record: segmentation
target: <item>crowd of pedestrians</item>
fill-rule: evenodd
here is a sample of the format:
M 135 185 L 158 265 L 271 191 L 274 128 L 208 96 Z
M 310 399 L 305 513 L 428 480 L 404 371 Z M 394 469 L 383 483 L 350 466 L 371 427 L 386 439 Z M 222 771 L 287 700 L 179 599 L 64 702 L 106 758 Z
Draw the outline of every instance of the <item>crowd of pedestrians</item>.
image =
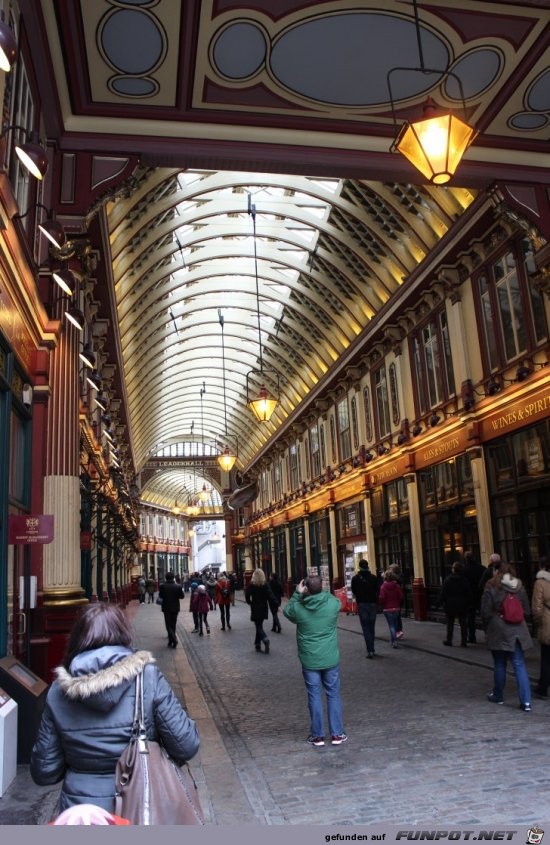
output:
M 178 764 L 190 759 L 200 747 L 196 725 L 181 706 L 150 653 L 133 648 L 131 630 L 123 610 L 115 605 L 99 603 L 86 606 L 79 614 L 69 638 L 66 653 L 48 694 L 40 727 L 31 757 L 31 775 L 37 783 L 45 785 L 62 781 L 59 824 L 124 824 L 113 815 L 113 782 L 117 760 L 130 734 L 135 701 L 135 680 L 138 675 L 145 680 L 144 708 L 148 739 L 159 739 Z M 442 644 L 451 647 L 457 629 L 462 647 L 477 643 L 477 631 L 482 627 L 493 661 L 493 685 L 486 697 L 491 704 L 504 705 L 508 663 L 514 671 L 520 710 L 530 713 L 532 695 L 546 699 L 550 682 L 550 562 L 544 557 L 539 561 L 531 601 L 513 566 L 494 553 L 486 570 L 468 552 L 462 561 L 456 560 L 441 585 L 439 604 L 445 615 L 446 637 Z M 284 587 L 276 573 L 267 576 L 258 567 L 243 591 L 254 627 L 254 649 L 270 655 L 270 640 L 263 626 L 272 614 L 272 632 L 281 633 L 279 611 L 295 627 L 298 659 L 301 665 L 310 723 L 308 743 L 315 747 L 347 743 L 340 690 L 340 659 L 337 622 L 343 605 L 317 574 L 300 580 L 283 608 Z M 237 581 L 232 573 L 194 573 L 183 582 L 170 571 L 158 588 L 157 602 L 163 612 L 169 648 L 178 647 L 176 629 L 181 600 L 188 596 L 195 631 L 200 636 L 211 633 L 209 614 L 219 609 L 221 631 L 229 631 Z M 378 613 L 384 614 L 393 649 L 403 636 L 401 613 L 404 593 L 400 568 L 394 564 L 382 573 L 372 572 L 367 560 L 361 559 L 350 583 L 369 659 L 376 657 L 375 632 Z M 540 645 L 540 672 L 535 690 L 531 690 L 524 653 L 533 646 L 529 622 Z M 139 578 L 137 584 L 139 604 L 155 597 L 155 580 Z

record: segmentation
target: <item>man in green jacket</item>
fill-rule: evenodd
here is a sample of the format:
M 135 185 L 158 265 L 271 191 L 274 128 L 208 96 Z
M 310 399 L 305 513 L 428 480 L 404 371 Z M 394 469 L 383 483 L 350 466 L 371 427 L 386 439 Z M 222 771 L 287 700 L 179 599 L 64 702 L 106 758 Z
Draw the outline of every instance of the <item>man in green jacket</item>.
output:
M 318 576 L 311 576 L 307 580 L 302 579 L 283 611 L 283 615 L 297 626 L 297 639 L 298 653 L 307 692 L 311 724 L 311 733 L 308 739 L 309 744 L 319 747 L 325 744 L 321 689 L 324 688 L 327 699 L 327 712 L 332 745 L 339 745 L 348 740 L 343 727 L 342 707 L 340 695 L 339 654 L 337 634 L 337 621 L 341 606 L 340 601 L 329 592 L 322 589 L 322 579 Z

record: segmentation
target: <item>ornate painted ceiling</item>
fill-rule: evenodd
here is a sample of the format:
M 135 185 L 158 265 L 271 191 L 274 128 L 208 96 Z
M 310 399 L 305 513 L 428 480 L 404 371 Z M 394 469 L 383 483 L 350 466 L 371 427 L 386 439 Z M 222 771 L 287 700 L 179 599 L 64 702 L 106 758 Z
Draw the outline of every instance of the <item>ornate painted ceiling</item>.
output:
M 413 0 L 313 2 L 293 0 L 260 0 L 239 4 L 225 0 L 41 0 L 20 0 L 37 66 L 48 139 L 67 152 L 83 151 L 114 160 L 131 154 L 139 159 L 132 193 L 109 204 L 109 225 L 120 350 L 132 457 L 136 470 L 177 442 L 238 443 L 241 468 L 250 464 L 275 434 L 316 389 L 322 379 L 471 202 L 477 190 L 494 182 L 550 184 L 550 9 L 547 2 L 452 0 L 442 3 L 419 2 L 420 44 L 415 33 Z M 480 132 L 449 188 L 423 187 L 411 164 L 389 150 L 397 125 L 418 114 L 427 94 L 465 114 Z M 272 372 L 265 379 L 268 388 L 280 387 L 281 401 L 271 423 L 259 426 L 246 406 L 246 376 L 261 365 Z M 149 485 L 152 501 L 168 504 L 193 482 L 182 469 L 153 474 Z

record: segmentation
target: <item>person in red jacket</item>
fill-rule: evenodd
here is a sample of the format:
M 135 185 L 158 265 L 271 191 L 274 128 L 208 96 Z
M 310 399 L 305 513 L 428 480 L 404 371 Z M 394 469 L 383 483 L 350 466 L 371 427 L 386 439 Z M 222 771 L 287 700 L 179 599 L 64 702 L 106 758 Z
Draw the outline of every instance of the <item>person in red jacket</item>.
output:
M 231 582 L 225 572 L 221 572 L 216 582 L 215 593 L 215 601 L 220 610 L 221 626 L 221 630 L 225 632 L 226 628 L 231 631 L 230 616 L 230 609 L 232 601 L 231 590 Z
M 389 627 L 392 648 L 398 648 L 397 635 L 397 626 L 400 610 L 404 595 L 402 587 L 398 583 L 392 570 L 387 570 L 384 574 L 384 580 L 381 586 L 379 596 L 379 602 Z

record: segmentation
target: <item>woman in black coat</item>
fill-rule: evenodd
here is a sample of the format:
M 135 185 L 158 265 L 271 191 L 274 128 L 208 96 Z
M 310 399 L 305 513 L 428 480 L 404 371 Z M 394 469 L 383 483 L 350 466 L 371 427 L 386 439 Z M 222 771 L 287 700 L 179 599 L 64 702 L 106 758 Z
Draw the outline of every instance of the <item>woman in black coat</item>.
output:
M 464 575 L 464 567 L 462 563 L 457 561 L 452 564 L 451 573 L 443 582 L 441 593 L 441 602 L 446 616 L 447 628 L 447 638 L 442 643 L 447 646 L 452 646 L 455 618 L 458 618 L 461 632 L 461 646 L 467 647 L 467 630 L 468 610 L 472 603 L 472 592 L 469 584 Z
M 266 579 L 265 573 L 260 569 L 256 569 L 253 574 L 250 582 L 245 591 L 245 598 L 251 609 L 250 619 L 254 622 L 256 627 L 255 646 L 256 651 L 261 651 L 261 643 L 263 642 L 266 655 L 269 653 L 270 642 L 263 628 L 263 623 L 269 616 L 269 604 L 273 599 L 273 595 Z
M 279 619 L 279 609 L 282 601 L 283 591 L 283 586 L 277 573 L 273 572 L 270 577 L 269 584 L 274 599 L 269 604 L 272 616 L 272 631 L 274 632 L 281 633 L 281 627 Z
M 63 780 L 60 802 L 60 812 L 75 804 L 93 804 L 113 813 L 115 808 L 115 772 L 118 758 L 130 740 L 134 712 L 136 676 L 143 672 L 144 711 L 147 736 L 150 740 L 160 740 L 174 760 L 180 765 L 196 755 L 200 741 L 196 726 L 181 706 L 166 679 L 158 669 L 151 654 L 146 651 L 135 651 L 131 646 L 131 630 L 124 612 L 116 605 L 97 603 L 85 606 L 72 630 L 63 664 L 55 670 L 56 679 L 49 689 L 37 738 L 31 754 L 30 769 L 33 780 L 40 785 L 51 785 Z

